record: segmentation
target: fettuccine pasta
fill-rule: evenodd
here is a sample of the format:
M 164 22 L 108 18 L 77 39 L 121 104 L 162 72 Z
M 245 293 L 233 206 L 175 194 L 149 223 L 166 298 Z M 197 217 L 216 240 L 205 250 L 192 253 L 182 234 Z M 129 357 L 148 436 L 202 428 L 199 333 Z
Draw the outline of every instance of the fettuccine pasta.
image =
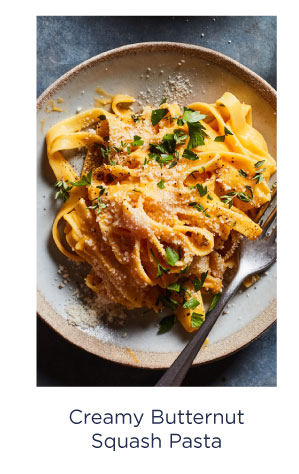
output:
M 123 95 L 112 96 L 112 113 L 99 107 L 88 110 L 57 123 L 48 132 L 46 137 L 49 162 L 56 177 L 57 197 L 62 197 L 64 202 L 53 223 L 53 238 L 60 251 L 70 259 L 91 264 L 91 271 L 86 280 L 88 287 L 112 301 L 123 305 L 129 309 L 147 307 L 157 311 L 165 307 L 171 308 L 185 329 L 190 332 L 197 330 L 206 317 L 202 297 L 204 293 L 218 294 L 222 288 L 222 281 L 226 268 L 233 268 L 235 251 L 242 235 L 253 240 L 261 234 L 261 228 L 253 220 L 256 210 L 270 199 L 269 179 L 276 169 L 275 160 L 269 155 L 265 139 L 252 125 L 251 105 L 242 104 L 232 93 L 226 92 L 215 104 L 196 102 L 181 110 L 177 104 L 162 103 L 157 110 L 147 106 L 140 114 L 133 114 L 130 108 L 135 98 Z M 64 150 L 84 149 L 86 153 L 81 175 L 77 174 L 64 155 Z M 58 225 L 62 218 L 65 222 L 65 239 L 59 234 Z

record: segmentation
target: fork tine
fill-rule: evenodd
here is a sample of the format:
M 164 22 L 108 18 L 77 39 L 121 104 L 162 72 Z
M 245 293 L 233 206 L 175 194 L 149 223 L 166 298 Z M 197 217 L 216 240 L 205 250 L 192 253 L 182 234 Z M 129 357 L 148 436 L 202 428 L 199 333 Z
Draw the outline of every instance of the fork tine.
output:
M 262 205 L 254 219 L 255 222 L 259 222 L 261 218 L 265 213 L 269 206 L 274 200 L 276 196 L 277 192 L 277 187 L 275 187 L 271 193 L 271 200 Z
M 274 209 L 273 209 L 268 217 L 262 227 L 263 229 L 263 234 L 265 234 L 265 233 L 275 218 L 277 213 L 277 209 L 276 205 Z
M 271 245 L 273 245 L 277 236 L 277 225 L 273 230 L 269 238 L 268 239 L 268 243 Z

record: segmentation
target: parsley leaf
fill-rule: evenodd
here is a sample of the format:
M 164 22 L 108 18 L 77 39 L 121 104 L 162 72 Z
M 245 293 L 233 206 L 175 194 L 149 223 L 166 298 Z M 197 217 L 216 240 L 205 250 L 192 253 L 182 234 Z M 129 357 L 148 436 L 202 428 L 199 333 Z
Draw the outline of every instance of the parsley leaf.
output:
M 184 130 L 179 129 L 175 129 L 174 132 L 174 138 L 177 145 L 181 145 L 182 144 L 186 141 L 187 137 L 187 135 Z
M 187 205 L 194 207 L 197 211 L 202 212 L 204 211 L 204 207 L 199 203 L 195 202 L 191 202 Z
M 200 303 L 197 299 L 193 297 L 193 298 L 190 299 L 185 302 L 182 306 L 183 308 L 188 309 L 193 309 L 197 307 Z
M 168 109 L 162 108 L 164 109 L 157 109 L 152 111 L 151 116 L 151 121 L 153 126 L 157 125 L 164 117 L 168 112 Z
M 186 274 L 188 272 L 190 265 L 188 265 L 183 269 L 182 269 L 180 273 L 182 274 Z
M 141 114 L 131 114 L 131 117 L 135 123 L 139 122 L 140 120 Z
M 207 136 L 205 132 L 204 133 L 205 127 L 198 122 L 196 123 L 189 123 L 188 121 L 189 138 L 188 149 L 192 149 L 198 147 L 196 146 L 200 146 L 204 145 L 204 136 Z
M 167 98 L 165 97 L 164 99 L 163 97 L 160 103 L 160 106 L 165 103 L 167 102 Z
M 225 135 L 221 136 L 219 136 L 215 137 L 214 141 L 217 142 L 224 142 L 225 140 Z
M 167 332 L 172 329 L 172 328 L 176 322 L 177 319 L 175 314 L 174 314 L 167 316 L 162 319 L 159 324 L 159 329 L 157 333 L 158 335 L 163 334 Z
M 221 293 L 220 292 L 213 296 L 213 297 L 212 301 L 208 310 L 208 312 L 212 311 L 216 305 L 221 296 Z
M 166 260 L 169 265 L 174 266 L 177 261 L 179 260 L 179 256 L 175 250 L 168 246 L 166 249 Z
M 201 197 L 205 196 L 207 193 L 207 186 L 204 187 L 202 184 L 196 184 L 196 187 Z
M 91 171 L 86 175 L 88 176 L 83 175 L 79 181 L 69 183 L 73 186 L 77 186 L 78 187 L 83 186 L 87 186 L 91 184 L 92 171 Z
M 202 114 L 198 111 L 195 111 L 189 108 L 185 107 L 184 108 L 183 121 L 186 123 L 195 123 L 206 118 L 206 115 Z
M 158 184 L 157 182 L 157 186 L 161 189 L 164 189 L 165 187 L 165 180 L 162 178 Z
M 173 153 L 175 150 L 176 143 L 175 141 L 174 134 L 168 133 L 165 135 L 164 135 L 162 139 L 162 143 L 163 151 L 165 150 L 168 153 Z
M 173 310 L 176 310 L 179 303 L 177 301 L 170 298 L 167 298 L 162 295 L 159 295 L 157 302 L 157 303 L 160 302 L 166 307 Z
M 159 262 L 152 249 L 150 249 L 150 251 L 154 259 L 157 264 L 158 268 L 157 269 L 157 273 L 156 278 L 159 278 L 162 274 L 162 270 L 164 273 L 168 273 L 169 271 L 170 270 L 162 266 Z
M 106 120 L 106 116 L 102 114 L 98 116 L 98 117 L 101 121 Z
M 188 149 L 185 149 L 183 153 L 182 157 L 193 161 L 199 159 L 198 155 L 192 151 Z
M 228 128 L 224 126 L 224 128 L 225 136 L 229 135 L 233 135 L 233 134 Z
M 193 312 L 191 316 L 191 328 L 197 327 L 198 329 L 203 324 L 204 320 L 204 316 L 205 315 L 194 312 Z
M 178 162 L 179 161 L 173 161 L 168 168 L 169 169 L 170 169 L 176 166 Z
M 144 142 L 141 138 L 142 137 L 138 136 L 134 135 L 134 141 L 131 143 L 132 147 L 136 147 L 141 146 L 145 143 Z
M 176 283 L 169 284 L 167 287 L 168 290 L 177 291 L 175 292 L 180 292 L 181 286 L 179 283 L 175 282 Z
M 167 164 L 171 161 L 173 160 L 173 155 L 165 154 L 161 154 L 161 156 L 157 159 L 156 157 L 156 161 L 161 164 Z
M 193 281 L 193 284 L 195 291 L 199 291 L 202 287 L 205 281 L 208 274 L 208 271 L 207 271 L 203 273 L 202 272 L 201 277 L 199 281 L 198 277 L 195 277 Z

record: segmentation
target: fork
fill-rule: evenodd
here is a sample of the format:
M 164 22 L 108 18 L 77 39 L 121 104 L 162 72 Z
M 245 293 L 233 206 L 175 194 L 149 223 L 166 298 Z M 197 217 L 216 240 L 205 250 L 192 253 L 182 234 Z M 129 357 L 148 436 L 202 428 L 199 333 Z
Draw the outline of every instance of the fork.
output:
M 201 327 L 173 363 L 159 380 L 156 385 L 161 387 L 172 386 L 180 386 L 186 375 L 193 361 L 203 344 L 212 328 L 226 305 L 242 284 L 245 278 L 261 272 L 269 268 L 276 261 L 276 243 L 277 227 L 274 228 L 270 234 L 269 229 L 276 216 L 276 205 L 262 226 L 263 230 L 260 236 L 255 241 L 251 241 L 244 237 L 241 241 L 239 247 L 237 270 L 235 274 L 229 283 L 215 307 L 208 313 L 207 318 Z M 265 212 L 270 203 L 266 203 L 260 210 L 254 221 L 258 221 Z M 276 192 L 272 195 L 275 196 Z

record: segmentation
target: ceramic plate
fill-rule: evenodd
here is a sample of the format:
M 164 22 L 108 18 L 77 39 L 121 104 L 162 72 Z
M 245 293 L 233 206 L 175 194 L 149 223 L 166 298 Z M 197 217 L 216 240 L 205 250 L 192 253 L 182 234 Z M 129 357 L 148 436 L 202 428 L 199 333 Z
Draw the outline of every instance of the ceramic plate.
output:
M 155 105 L 158 96 L 162 99 L 165 84 L 171 87 L 172 93 L 182 106 L 196 101 L 213 102 L 226 91 L 230 91 L 243 101 L 252 105 L 254 126 L 265 136 L 271 155 L 276 156 L 276 94 L 269 84 L 254 73 L 233 60 L 214 51 L 196 46 L 173 43 L 144 43 L 121 47 L 101 54 L 86 61 L 64 75 L 48 88 L 38 99 L 37 138 L 37 166 L 38 200 L 37 207 L 38 313 L 48 324 L 69 341 L 97 355 L 116 362 L 146 368 L 166 368 L 173 362 L 190 337 L 178 325 L 171 332 L 157 336 L 158 317 L 154 313 L 135 310 L 123 327 L 101 324 L 94 328 L 71 326 L 67 320 L 67 307 L 74 302 L 74 290 L 78 281 L 83 280 L 84 269 L 74 266 L 56 250 L 51 237 L 51 226 L 60 203 L 54 201 L 53 184 L 55 178 L 48 164 L 45 149 L 45 133 L 56 122 L 74 114 L 77 108 L 87 109 L 94 106 L 95 89 L 99 86 L 112 94 L 121 93 L 134 96 L 138 100 L 137 107 L 146 102 L 146 98 Z M 238 350 L 255 339 L 273 323 L 276 317 L 275 303 L 276 289 L 276 269 L 274 265 L 255 285 L 235 296 L 225 314 L 220 317 L 209 336 L 209 344 L 200 351 L 193 364 L 200 364 L 224 357 Z M 60 105 L 64 112 L 46 113 L 45 109 L 49 100 L 64 99 Z M 72 280 L 61 288 L 62 275 L 57 273 L 58 265 L 64 265 Z M 176 97 L 176 79 L 189 86 L 181 89 Z

